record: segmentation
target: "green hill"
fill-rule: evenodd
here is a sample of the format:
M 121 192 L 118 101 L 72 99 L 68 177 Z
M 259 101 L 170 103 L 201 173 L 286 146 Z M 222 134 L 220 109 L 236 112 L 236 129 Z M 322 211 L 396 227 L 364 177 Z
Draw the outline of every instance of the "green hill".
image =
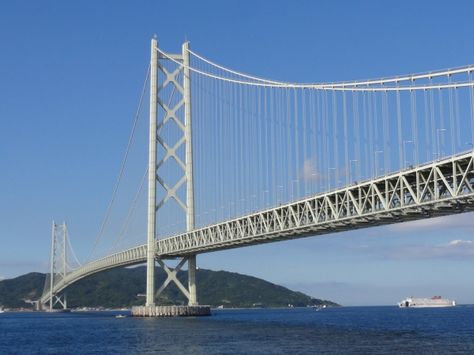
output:
M 0 306 L 13 308 L 24 307 L 30 307 L 32 306 L 27 304 L 22 300 L 35 300 L 39 298 L 43 291 L 45 276 L 45 274 L 37 273 L 29 273 L 13 279 L 0 280 Z
M 227 307 L 252 307 L 256 306 L 271 307 L 283 307 L 291 304 L 295 306 L 318 305 L 338 306 L 332 302 L 313 298 L 300 292 L 295 292 L 281 286 L 254 277 L 223 271 L 215 271 L 200 269 L 197 271 L 198 299 L 200 304 L 208 304 L 214 306 L 223 305 Z M 108 270 L 81 280 L 67 289 L 68 307 L 125 307 L 144 304 L 144 298 L 138 295 L 145 293 L 145 267 L 139 267 Z M 0 305 L 10 308 L 31 307 L 23 301 L 27 299 L 38 299 L 43 290 L 45 274 L 35 273 L 30 273 L 13 279 L 0 281 Z M 186 304 L 186 299 L 172 282 L 156 301 L 160 304 Z M 160 268 L 156 268 L 156 284 L 159 285 L 166 279 L 165 272 Z M 178 277 L 183 284 L 187 284 L 187 272 L 179 272 Z

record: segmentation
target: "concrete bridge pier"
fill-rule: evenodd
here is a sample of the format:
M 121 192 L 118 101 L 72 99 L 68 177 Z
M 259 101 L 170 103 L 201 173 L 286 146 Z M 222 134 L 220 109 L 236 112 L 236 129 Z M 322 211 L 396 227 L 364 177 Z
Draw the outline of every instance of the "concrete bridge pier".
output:
M 178 317 L 201 316 L 210 316 L 210 306 L 194 305 L 196 306 L 172 306 L 142 306 L 132 307 L 132 315 L 135 317 Z
M 205 316 L 210 315 L 210 306 L 198 304 L 196 282 L 196 255 L 190 255 L 192 256 L 183 257 L 175 268 L 171 268 L 165 264 L 164 260 L 158 258 L 157 261 L 166 273 L 167 277 L 154 296 L 152 304 L 148 303 L 144 306 L 132 307 L 132 315 L 138 317 L 162 317 L 185 316 Z M 172 281 L 188 300 L 188 306 L 182 305 L 178 306 L 174 305 L 170 306 L 160 305 L 155 305 L 155 298 L 161 294 Z M 185 287 L 177 277 L 178 273 L 187 261 L 188 267 L 188 288 Z
M 188 257 L 188 293 L 189 291 L 188 304 L 190 306 L 194 306 L 198 304 L 197 296 L 196 283 L 196 255 L 193 255 Z

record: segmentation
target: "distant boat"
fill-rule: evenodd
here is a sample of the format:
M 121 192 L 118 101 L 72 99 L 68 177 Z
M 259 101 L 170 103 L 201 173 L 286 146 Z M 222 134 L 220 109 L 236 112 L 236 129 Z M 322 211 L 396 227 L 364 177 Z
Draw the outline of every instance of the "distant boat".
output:
M 456 302 L 454 300 L 444 299 L 440 296 L 435 296 L 431 298 L 416 298 L 410 297 L 405 299 L 398 303 L 399 308 L 430 308 L 447 307 L 451 307 L 456 306 Z
M 0 313 L 5 313 L 5 310 L 4 312 L 3 307 L 0 307 Z
M 125 318 L 128 316 L 121 314 L 119 314 L 114 317 L 116 318 Z
M 317 311 L 321 311 L 319 310 L 323 309 L 327 307 L 327 305 L 319 305 L 315 306 L 312 306 L 312 308 L 313 308 Z

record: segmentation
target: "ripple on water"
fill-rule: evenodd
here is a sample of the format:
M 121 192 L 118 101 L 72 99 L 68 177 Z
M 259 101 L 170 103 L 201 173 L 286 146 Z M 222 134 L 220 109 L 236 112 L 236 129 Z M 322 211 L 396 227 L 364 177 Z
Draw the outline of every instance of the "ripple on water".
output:
M 131 318 L 116 319 L 114 312 L 57 314 L 37 313 L 5 313 L 0 316 L 0 354 L 100 354 L 104 353 L 131 354 L 289 354 L 328 353 L 367 354 L 371 353 L 384 354 L 474 354 L 474 307 L 459 307 L 447 309 L 404 310 L 393 307 L 349 307 L 329 309 L 317 312 L 312 309 L 285 309 L 223 310 L 215 311 L 211 317 L 197 318 L 169 318 L 165 319 Z

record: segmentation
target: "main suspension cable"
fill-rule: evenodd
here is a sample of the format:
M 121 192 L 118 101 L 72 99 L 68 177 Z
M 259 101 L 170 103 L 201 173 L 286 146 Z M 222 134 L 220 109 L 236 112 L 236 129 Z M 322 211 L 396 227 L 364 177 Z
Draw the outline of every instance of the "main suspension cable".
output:
M 430 79 L 438 77 L 446 77 L 458 74 L 471 73 L 474 71 L 474 67 L 470 65 L 464 67 L 417 74 L 406 75 L 395 77 L 347 82 L 323 83 L 294 83 L 275 81 L 264 79 L 235 71 L 224 67 L 196 54 L 195 52 L 188 50 L 190 53 L 206 63 L 231 74 L 238 76 L 255 81 L 251 82 L 243 80 L 224 77 L 207 72 L 188 66 L 186 68 L 196 73 L 212 78 L 237 84 L 241 84 L 265 87 L 300 88 L 335 91 L 363 91 L 367 92 L 382 91 L 404 91 L 417 90 L 440 89 L 466 87 L 470 87 L 474 86 L 473 81 L 465 82 L 458 82 L 424 85 L 415 85 L 416 80 L 426 79 Z M 164 57 L 178 65 L 184 67 L 183 63 L 175 59 L 157 47 L 157 51 Z M 401 82 L 408 82 L 412 85 L 394 86 L 386 86 L 386 84 L 398 84 Z M 379 85 L 374 88 L 373 85 Z
M 93 247 L 87 259 L 90 260 L 92 257 L 97 247 L 99 242 L 102 237 L 106 226 L 110 218 L 111 211 L 115 201 L 120 184 L 122 179 L 129 154 L 134 137 L 137 125 L 143 105 L 143 101 L 145 94 L 150 74 L 150 65 L 149 65 L 146 72 L 146 76 L 144 82 L 139 100 L 139 104 L 135 113 L 134 119 L 131 131 L 129 137 L 124 156 L 122 160 L 121 165 L 119 172 L 113 191 L 111 199 L 106 210 L 106 212 L 98 233 L 94 242 Z

